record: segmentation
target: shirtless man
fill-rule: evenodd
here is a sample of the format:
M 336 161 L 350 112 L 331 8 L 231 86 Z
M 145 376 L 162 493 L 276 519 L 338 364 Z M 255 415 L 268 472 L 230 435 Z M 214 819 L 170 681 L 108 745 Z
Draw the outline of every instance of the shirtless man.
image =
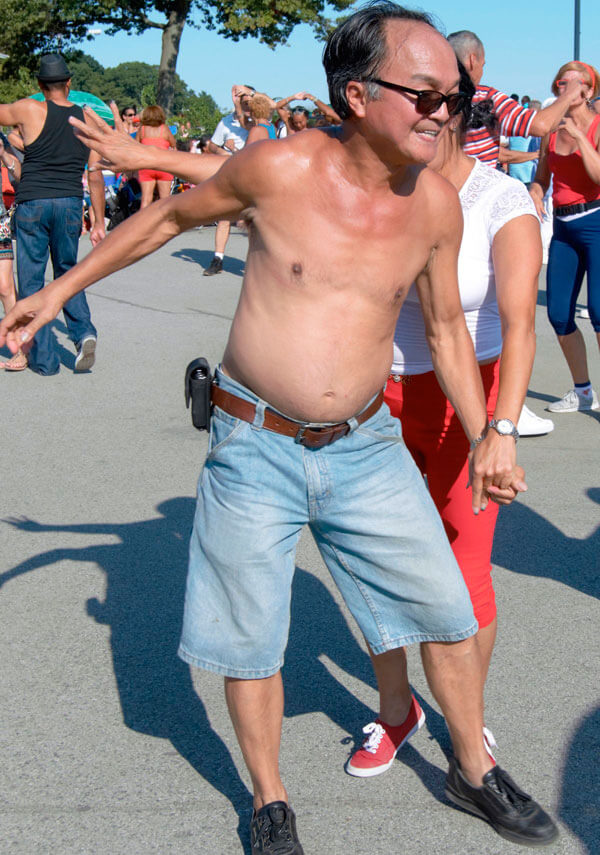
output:
M 390 368 L 395 320 L 411 283 L 417 280 L 436 371 L 473 444 L 472 485 L 474 513 L 485 507 L 489 498 L 509 502 L 525 485 L 515 461 L 514 438 L 487 431 L 483 391 L 458 294 L 456 264 L 461 235 L 460 205 L 450 185 L 423 165 L 435 156 L 439 131 L 461 104 L 455 55 L 425 15 L 384 2 L 355 13 L 330 37 L 324 58 L 332 104 L 344 121 L 340 130 L 310 130 L 284 141 L 255 143 L 229 159 L 211 180 L 180 196 L 159 201 L 114 230 L 77 268 L 13 309 L 0 325 L 0 340 L 15 348 L 55 316 L 69 295 L 134 262 L 194 225 L 244 215 L 249 224 L 250 244 L 242 293 L 215 386 L 209 450 L 202 477 L 191 545 L 181 655 L 184 660 L 224 675 L 227 703 L 253 786 L 252 853 L 302 855 L 293 813 L 279 773 L 278 757 L 283 712 L 282 659 L 287 639 L 295 547 L 303 524 L 309 525 L 334 578 L 375 656 L 411 642 L 420 642 L 429 684 L 446 718 L 454 746 L 446 793 L 464 808 L 487 819 L 498 832 L 513 839 L 548 842 L 556 833 L 553 821 L 496 766 L 484 748 L 482 690 L 475 624 L 468 594 L 420 474 L 402 442 L 398 424 L 379 401 Z M 288 206 L 291 192 L 300 204 Z

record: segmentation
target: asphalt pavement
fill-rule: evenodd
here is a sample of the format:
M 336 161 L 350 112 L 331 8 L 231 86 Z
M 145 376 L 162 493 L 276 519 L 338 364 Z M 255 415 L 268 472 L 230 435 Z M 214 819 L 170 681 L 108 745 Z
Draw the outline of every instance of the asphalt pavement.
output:
M 204 354 L 214 365 L 222 354 L 240 290 L 247 239 L 233 230 L 222 275 L 202 277 L 212 255 L 214 228 L 182 234 L 158 253 L 90 288 L 89 301 L 99 335 L 96 366 L 87 374 L 73 375 L 74 353 L 61 318 L 54 325 L 64 365 L 57 377 L 0 373 L 2 455 L 0 498 L 0 611 L 2 670 L 0 700 L 0 849 L 7 853 L 246 855 L 251 803 L 248 778 L 229 721 L 218 676 L 189 668 L 176 658 L 196 482 L 206 450 L 207 436 L 194 430 L 184 404 L 183 373 L 190 359 Z M 487 723 L 497 737 L 499 763 L 558 818 L 562 837 L 545 851 L 559 855 L 600 852 L 600 564 L 600 413 L 556 416 L 554 433 L 518 443 L 530 490 L 500 516 L 494 553 L 500 632 L 487 688 Z M 417 649 L 410 651 L 410 673 L 428 720 L 386 774 L 370 780 L 351 778 L 342 771 L 346 759 L 376 712 L 377 695 L 364 643 L 332 583 L 310 536 L 305 532 L 298 548 L 290 640 L 284 673 L 286 700 L 281 763 L 306 855 L 510 855 L 521 848 L 499 838 L 485 823 L 452 807 L 443 795 L 448 733 L 424 679 Z M 527 405 L 537 413 L 571 387 L 568 372 L 545 316 L 543 287 L 538 307 L 538 352 Z M 600 392 L 600 362 L 589 321 L 582 321 L 594 383 Z

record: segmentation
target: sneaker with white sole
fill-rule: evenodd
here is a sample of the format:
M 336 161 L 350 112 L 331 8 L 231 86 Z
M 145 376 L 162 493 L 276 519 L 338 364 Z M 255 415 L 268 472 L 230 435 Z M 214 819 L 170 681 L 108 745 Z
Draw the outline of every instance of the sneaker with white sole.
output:
M 466 811 L 487 821 L 500 836 L 515 843 L 532 846 L 548 845 L 556 840 L 559 832 L 553 820 L 530 795 L 519 788 L 505 770 L 496 765 L 484 775 L 481 786 L 475 788 L 463 774 L 455 758 L 451 758 L 449 770 L 446 780 L 445 793 L 449 800 Z
M 405 720 L 401 725 L 393 727 L 379 719 L 365 726 L 362 731 L 368 736 L 361 748 L 356 751 L 348 761 L 345 768 L 348 774 L 360 777 L 369 777 L 381 774 L 389 769 L 392 765 L 396 755 L 405 742 L 421 728 L 425 721 L 425 716 L 416 698 L 412 696 L 411 707 Z
M 560 399 L 550 404 L 545 408 L 552 413 L 563 413 L 596 410 L 600 407 L 596 393 L 592 389 L 590 395 L 582 395 L 577 392 L 575 388 L 568 392 Z
M 547 434 L 554 430 L 554 422 L 550 419 L 545 419 L 538 416 L 524 404 L 518 421 L 517 428 L 519 436 L 539 436 Z
M 74 372 L 82 372 L 90 370 L 94 364 L 95 360 L 95 353 L 97 340 L 95 336 L 90 335 L 83 338 L 78 347 L 78 351 L 76 357 L 74 367 Z

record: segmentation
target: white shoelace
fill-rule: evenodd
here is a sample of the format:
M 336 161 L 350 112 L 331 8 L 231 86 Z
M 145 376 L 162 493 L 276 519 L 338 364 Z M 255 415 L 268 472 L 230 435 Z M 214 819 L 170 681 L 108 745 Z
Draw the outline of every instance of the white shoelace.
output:
M 363 744 L 362 748 L 370 753 L 376 754 L 382 739 L 385 734 L 385 730 L 378 722 L 372 722 L 363 727 L 363 733 L 369 735 L 367 740 Z

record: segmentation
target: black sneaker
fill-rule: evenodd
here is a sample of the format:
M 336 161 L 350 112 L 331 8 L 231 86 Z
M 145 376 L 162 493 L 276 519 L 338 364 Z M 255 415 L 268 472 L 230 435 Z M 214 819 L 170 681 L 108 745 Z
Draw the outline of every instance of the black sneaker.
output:
M 558 836 L 558 828 L 548 814 L 527 794 L 522 791 L 505 771 L 496 765 L 485 775 L 482 787 L 472 787 L 461 771 L 456 760 L 451 757 L 445 790 L 446 796 L 454 803 L 469 812 L 486 820 L 500 836 L 513 842 L 531 846 L 551 844 Z
M 217 274 L 222 272 L 223 268 L 223 260 L 216 256 L 214 256 L 208 268 L 205 269 L 203 273 L 204 276 L 209 276 Z
M 304 855 L 303 849 L 298 840 L 296 829 L 296 820 L 294 811 L 283 801 L 276 801 L 263 806 L 258 812 L 254 812 L 250 827 L 251 835 L 251 851 L 253 855 Z

